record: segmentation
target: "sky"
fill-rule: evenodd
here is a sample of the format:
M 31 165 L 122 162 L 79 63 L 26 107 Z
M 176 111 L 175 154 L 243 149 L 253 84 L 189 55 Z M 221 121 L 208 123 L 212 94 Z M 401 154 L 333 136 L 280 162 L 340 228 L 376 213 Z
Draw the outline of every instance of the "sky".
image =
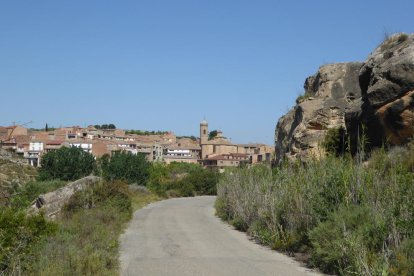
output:
M 0 125 L 28 123 L 27 127 L 42 128 L 47 124 L 51 127 L 113 123 L 119 128 L 149 130 L 170 130 L 179 135 L 199 135 L 199 122 L 205 118 L 209 123 L 210 130 L 219 129 L 235 143 L 259 142 L 273 144 L 276 121 L 293 106 L 297 96 L 303 92 L 303 84 L 307 76 L 315 74 L 321 65 L 338 62 L 363 61 L 387 35 L 396 32 L 414 33 L 414 1 L 351 0 L 347 1 L 318 0 L 314 1 L 218 0 L 154 0 L 112 1 L 100 0 L 0 1 Z

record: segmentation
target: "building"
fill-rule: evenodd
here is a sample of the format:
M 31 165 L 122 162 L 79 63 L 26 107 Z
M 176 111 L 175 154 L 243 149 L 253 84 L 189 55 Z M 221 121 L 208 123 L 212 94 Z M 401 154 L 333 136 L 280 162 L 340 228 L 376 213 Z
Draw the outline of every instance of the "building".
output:
M 200 143 L 201 153 L 199 162 L 204 166 L 210 168 L 214 168 L 222 170 L 226 167 L 231 167 L 238 166 L 242 164 L 250 164 L 265 163 L 270 164 L 271 160 L 274 155 L 274 147 L 262 144 L 234 144 L 226 138 L 223 135 L 222 131 L 217 131 L 217 136 L 211 139 L 209 137 L 208 122 L 204 119 L 200 124 Z
M 44 150 L 44 143 L 41 141 L 31 141 L 29 144 L 29 146 L 28 151 L 24 153 L 24 158 L 26 158 L 31 166 L 37 167 L 40 166 L 41 156 Z
M 226 169 L 224 168 L 233 167 L 238 167 L 244 164 L 245 165 L 249 164 L 250 162 L 249 156 L 247 154 L 235 153 L 230 153 L 228 154 L 222 154 L 207 158 L 207 159 L 203 160 L 203 165 L 207 168 L 208 168 L 220 171 L 218 172 L 222 172 Z
M 26 136 L 28 135 L 28 131 L 27 128 L 17 125 L 13 126 L 6 127 L 7 131 L 7 136 L 11 137 L 12 136 Z

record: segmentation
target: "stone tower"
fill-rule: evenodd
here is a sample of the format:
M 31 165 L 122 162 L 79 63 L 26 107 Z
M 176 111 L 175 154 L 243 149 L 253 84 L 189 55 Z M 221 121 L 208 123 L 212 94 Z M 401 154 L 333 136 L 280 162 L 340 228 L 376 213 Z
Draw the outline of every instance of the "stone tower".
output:
M 208 141 L 208 122 L 205 120 L 203 120 L 200 124 L 200 144 L 206 144 Z

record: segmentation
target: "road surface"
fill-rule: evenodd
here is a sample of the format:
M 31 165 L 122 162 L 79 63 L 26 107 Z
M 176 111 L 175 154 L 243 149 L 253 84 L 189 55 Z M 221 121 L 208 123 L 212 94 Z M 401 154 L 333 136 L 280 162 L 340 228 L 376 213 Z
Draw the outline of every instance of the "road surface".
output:
M 259 245 L 248 239 L 247 235 L 240 232 L 223 222 L 214 215 L 214 206 L 215 197 L 209 196 L 171 199 L 154 203 L 136 212 L 127 230 L 121 237 L 121 245 L 120 258 L 122 275 L 143 275 L 147 276 L 156 275 L 180 276 L 187 275 L 212 275 L 216 276 L 225 275 L 316 275 L 288 257 Z

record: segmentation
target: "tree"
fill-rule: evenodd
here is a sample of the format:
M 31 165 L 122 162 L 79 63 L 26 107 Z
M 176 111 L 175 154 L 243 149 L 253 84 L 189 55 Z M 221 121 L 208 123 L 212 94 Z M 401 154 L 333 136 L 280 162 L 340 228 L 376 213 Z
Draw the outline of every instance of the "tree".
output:
M 63 147 L 55 151 L 51 151 L 42 156 L 41 163 L 41 167 L 39 171 L 39 178 L 42 180 L 59 179 L 67 181 L 74 180 L 90 175 L 93 171 L 96 165 L 94 157 L 90 154 L 77 147 Z
M 217 130 L 212 130 L 214 131 L 209 132 L 209 135 L 208 139 L 211 140 L 215 138 L 217 136 L 218 132 Z
M 139 185 L 146 185 L 149 176 L 149 172 L 150 164 L 146 159 L 144 154 L 140 154 L 134 155 L 129 152 L 117 152 L 111 156 L 105 155 L 101 158 L 99 162 L 101 171 L 104 178 L 111 181 L 116 180 L 121 180 L 125 181 L 129 183 L 136 183 Z
M 48 129 L 48 124 L 46 122 L 45 129 L 46 133 L 47 132 L 49 128 Z

